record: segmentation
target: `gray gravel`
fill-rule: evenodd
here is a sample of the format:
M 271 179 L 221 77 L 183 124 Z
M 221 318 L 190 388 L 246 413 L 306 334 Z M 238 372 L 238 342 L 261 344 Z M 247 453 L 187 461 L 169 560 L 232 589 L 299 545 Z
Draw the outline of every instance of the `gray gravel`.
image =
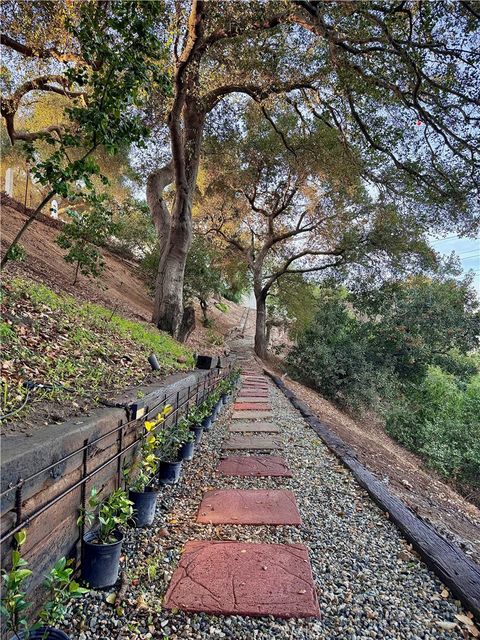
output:
M 117 609 L 105 600 L 115 589 L 92 593 L 70 605 L 65 626 L 73 640 L 106 640 L 162 638 L 177 639 L 229 638 L 242 640 L 279 638 L 293 640 L 324 639 L 361 640 L 371 639 L 422 640 L 466 638 L 454 616 L 463 612 L 459 603 L 447 594 L 444 587 L 411 550 L 396 528 L 327 449 L 279 390 L 271 384 L 270 394 L 275 418 L 282 427 L 286 446 L 284 453 L 294 474 L 293 479 L 247 479 L 216 477 L 214 471 L 220 457 L 221 443 L 227 433 L 228 410 L 204 438 L 194 461 L 186 465 L 181 485 L 163 490 L 160 497 L 154 526 L 147 530 L 130 530 L 126 537 L 123 566 L 128 587 L 123 603 Z M 245 618 L 238 616 L 220 617 L 162 610 L 162 601 L 185 542 L 191 539 L 227 539 L 285 543 L 300 542 L 309 548 L 321 613 L 321 620 L 282 620 L 271 617 Z M 195 518 L 203 491 L 219 487 L 289 488 L 295 493 L 303 522 L 301 527 L 289 527 L 221 525 L 196 525 Z

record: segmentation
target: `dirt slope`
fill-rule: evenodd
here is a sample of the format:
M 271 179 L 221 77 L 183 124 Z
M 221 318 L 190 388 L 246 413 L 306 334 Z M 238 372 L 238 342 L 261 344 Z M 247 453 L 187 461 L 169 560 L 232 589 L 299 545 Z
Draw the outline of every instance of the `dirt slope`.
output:
M 79 274 L 78 283 L 73 287 L 74 267 L 63 259 L 64 251 L 54 242 L 59 230 L 41 221 L 35 221 L 23 236 L 21 242 L 27 253 L 26 261 L 15 263 L 7 263 L 6 273 L 13 275 L 22 275 L 47 285 L 57 292 L 64 291 L 82 300 L 99 303 L 116 310 L 128 317 L 150 321 L 153 307 L 152 298 L 145 283 L 141 278 L 138 265 L 106 250 L 101 250 L 106 264 L 105 270 L 99 279 L 89 279 Z M 214 322 L 215 331 L 209 331 L 203 328 L 200 321 L 200 315 L 197 309 L 197 327 L 187 344 L 196 351 L 207 350 L 211 353 L 221 353 L 225 347 L 221 336 L 226 336 L 240 324 L 245 308 L 225 300 L 229 307 L 229 313 L 223 313 L 212 304 L 208 312 Z M 26 214 L 2 203 L 1 212 L 1 249 L 3 254 L 26 219 Z
M 151 317 L 152 302 L 145 286 L 138 274 L 135 265 L 103 250 L 106 267 L 104 274 L 98 280 L 92 280 L 80 275 L 77 285 L 73 288 L 74 266 L 67 263 L 63 258 L 64 252 L 55 242 L 58 230 L 35 220 L 20 241 L 27 253 L 27 259 L 20 263 L 7 263 L 7 272 L 25 275 L 35 280 L 46 284 L 56 291 L 65 291 L 81 299 L 104 304 L 108 306 L 116 306 L 127 315 L 147 320 Z M 2 205 L 2 236 L 1 241 L 2 255 L 27 217 L 13 208 Z

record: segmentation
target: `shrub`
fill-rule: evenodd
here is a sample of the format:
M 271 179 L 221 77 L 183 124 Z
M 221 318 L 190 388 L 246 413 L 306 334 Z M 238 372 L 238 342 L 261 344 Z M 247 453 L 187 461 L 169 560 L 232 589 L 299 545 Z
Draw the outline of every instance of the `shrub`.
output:
M 480 487 L 480 373 L 473 376 L 467 384 L 436 366 L 430 366 L 423 384 L 406 386 L 401 402 L 387 412 L 386 431 L 406 446 L 424 457 L 428 465 L 435 469 L 445 478 L 451 478 L 468 485 Z
M 289 353 L 287 361 L 293 375 L 306 381 L 328 398 L 336 402 L 341 406 L 356 410 L 377 405 L 382 399 L 391 395 L 394 384 L 392 369 L 388 361 L 379 361 L 373 348 L 371 332 L 365 330 L 366 326 L 355 318 L 338 294 L 325 294 L 312 323 L 300 334 L 297 344 Z

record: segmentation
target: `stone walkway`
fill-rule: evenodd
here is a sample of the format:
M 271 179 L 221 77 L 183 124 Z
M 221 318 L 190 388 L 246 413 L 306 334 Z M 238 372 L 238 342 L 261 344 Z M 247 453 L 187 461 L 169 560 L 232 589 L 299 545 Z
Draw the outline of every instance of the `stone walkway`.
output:
M 301 544 L 268 544 L 213 540 L 187 542 L 180 563 L 171 580 L 164 602 L 165 608 L 214 614 L 256 616 L 270 615 L 283 618 L 319 617 L 319 609 L 307 547 Z M 205 492 L 197 513 L 197 522 L 210 525 L 216 524 L 298 526 L 302 523 L 295 496 L 291 491 L 282 489 L 231 489 L 227 488 Z M 280 427 L 266 419 L 273 418 L 266 377 L 258 371 L 243 369 L 240 390 L 234 404 L 229 436 L 223 443 L 223 450 L 241 450 L 250 452 L 282 450 L 283 446 Z M 232 456 L 222 459 L 217 468 L 219 475 L 246 477 L 292 477 L 287 461 L 277 456 L 263 455 Z
M 224 412 L 211 431 L 204 435 L 193 460 L 185 464 L 181 482 L 160 493 L 154 525 L 144 529 L 126 528 L 121 561 L 124 597 L 121 605 L 110 603 L 119 585 L 108 592 L 92 591 L 69 604 L 63 627 L 74 640 L 294 640 L 466 640 L 468 633 L 462 620 L 468 620 L 467 613 L 432 572 L 423 564 L 389 518 L 380 510 L 271 381 L 267 395 L 279 433 L 231 432 L 236 425 L 264 424 L 267 420 L 231 420 L 232 406 Z M 295 496 L 302 525 L 220 524 L 197 522 L 200 506 L 207 493 L 228 490 L 288 490 Z M 225 441 L 235 435 L 280 437 L 283 450 L 224 450 Z M 164 604 L 167 590 L 181 604 L 168 609 Z M 313 574 L 316 598 L 305 582 Z M 248 352 L 249 344 L 238 344 L 237 353 Z

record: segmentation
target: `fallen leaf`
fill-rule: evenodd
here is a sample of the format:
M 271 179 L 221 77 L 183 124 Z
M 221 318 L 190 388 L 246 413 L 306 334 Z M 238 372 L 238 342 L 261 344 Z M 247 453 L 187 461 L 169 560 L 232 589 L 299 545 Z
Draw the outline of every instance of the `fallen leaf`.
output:
M 137 609 L 147 609 L 149 608 L 143 596 L 144 595 L 139 595 L 136 601 L 136 605 Z
M 455 614 L 455 618 L 461 622 L 469 626 L 473 626 L 473 622 L 472 619 L 465 615 L 461 614 Z
M 116 597 L 116 593 L 109 593 L 106 598 L 106 602 L 113 605 L 114 603 L 115 605 Z
M 445 599 L 449 597 L 449 591 L 447 589 L 443 589 L 441 593 L 441 597 Z
M 442 629 L 447 630 L 451 630 L 456 629 L 458 625 L 454 622 L 444 621 L 436 621 L 436 625 Z

